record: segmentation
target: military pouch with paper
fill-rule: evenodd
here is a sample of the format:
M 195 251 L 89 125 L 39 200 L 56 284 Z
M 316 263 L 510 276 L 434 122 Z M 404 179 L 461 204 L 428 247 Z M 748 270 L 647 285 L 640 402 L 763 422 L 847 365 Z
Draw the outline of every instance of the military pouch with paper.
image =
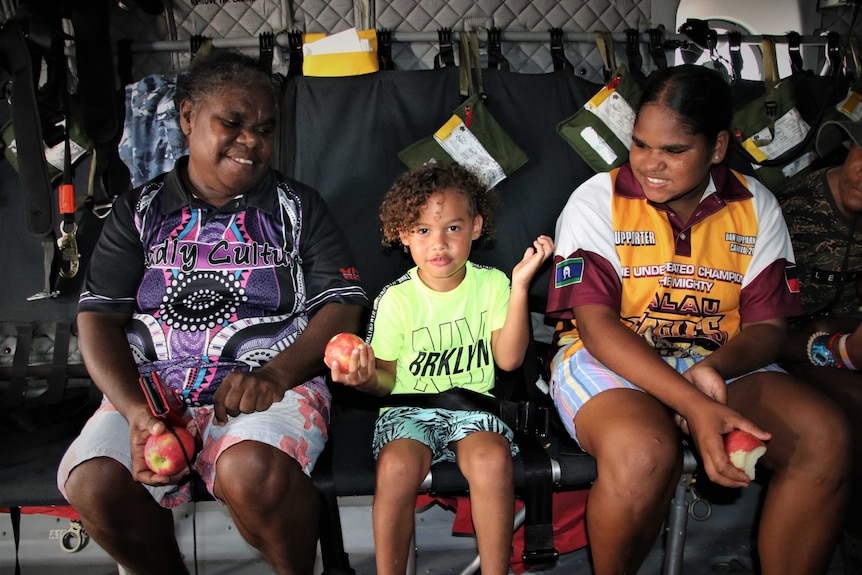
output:
M 303 49 L 302 70 L 304 76 L 329 77 L 343 77 L 367 74 L 377 72 L 379 67 L 376 29 L 358 30 L 352 28 L 332 35 L 320 34 L 306 34 L 303 39 Z
M 478 49 L 478 38 L 474 33 L 462 33 L 459 44 L 461 59 L 461 92 L 468 97 L 453 113 L 451 117 L 432 135 L 411 145 L 399 152 L 398 157 L 408 168 L 434 161 L 458 164 L 474 170 L 488 188 L 493 187 L 526 163 L 528 158 L 490 113 L 484 103 Z M 473 87 L 471 66 L 475 66 L 479 85 L 478 91 Z
M 630 147 L 636 108 L 639 102 L 642 90 L 623 64 L 619 65 L 612 80 L 600 90 L 579 110 L 572 116 L 558 124 L 557 130 L 560 135 L 581 157 L 594 172 L 605 172 L 620 166 L 627 161 Z
M 60 117 L 57 124 L 43 124 L 43 146 L 47 163 L 48 175 L 50 182 L 55 182 L 63 175 L 65 152 L 65 119 Z M 82 129 L 79 122 L 73 120 L 70 130 L 70 148 L 73 165 L 93 149 L 93 144 Z M 0 147 L 6 159 L 14 169 L 18 170 L 18 164 L 17 157 L 18 151 L 12 120 L 0 127 Z
M 765 37 L 761 44 L 764 60 L 764 95 L 751 102 L 735 113 L 732 122 L 733 133 L 741 147 L 744 156 L 752 165 L 758 178 L 767 186 L 775 189 L 810 163 L 804 148 L 812 143 L 809 134 L 811 127 L 802 116 L 796 106 L 796 95 L 791 78 L 779 79 L 775 56 L 774 41 Z

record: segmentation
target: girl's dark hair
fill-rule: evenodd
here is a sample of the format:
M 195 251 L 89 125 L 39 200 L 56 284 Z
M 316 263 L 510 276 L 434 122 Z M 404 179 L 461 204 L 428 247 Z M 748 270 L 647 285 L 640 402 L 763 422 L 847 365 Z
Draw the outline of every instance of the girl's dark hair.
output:
M 214 50 L 207 54 L 198 54 L 188 68 L 177 75 L 175 100 L 177 110 L 185 99 L 195 104 L 226 89 L 237 86 L 259 86 L 268 91 L 274 104 L 278 104 L 277 87 L 272 76 L 261 69 L 255 59 L 233 50 Z
M 496 192 L 488 189 L 472 171 L 457 164 L 433 162 L 410 169 L 398 177 L 383 199 L 379 212 L 379 217 L 382 225 L 383 245 L 391 247 L 400 243 L 399 231 L 409 230 L 418 219 L 421 211 L 430 196 L 442 190 L 451 190 L 463 194 L 467 200 L 471 216 L 481 215 L 483 219 L 483 227 L 480 239 L 493 239 L 495 224 Z
M 711 143 L 715 142 L 719 133 L 725 130 L 730 131 L 733 113 L 733 101 L 731 87 L 718 72 L 699 65 L 679 65 L 656 72 L 647 83 L 640 100 L 639 110 L 648 104 L 659 104 L 675 112 L 688 132 L 693 135 L 702 135 Z

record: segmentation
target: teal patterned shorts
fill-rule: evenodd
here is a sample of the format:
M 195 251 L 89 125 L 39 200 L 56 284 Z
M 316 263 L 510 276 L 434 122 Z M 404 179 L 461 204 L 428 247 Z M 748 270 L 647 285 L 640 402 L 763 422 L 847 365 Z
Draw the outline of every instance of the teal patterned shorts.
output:
M 504 436 L 510 443 L 512 455 L 517 455 L 518 449 L 511 429 L 495 415 L 482 411 L 452 410 L 434 408 L 394 407 L 382 413 L 375 423 L 373 453 L 376 460 L 381 448 L 387 443 L 396 439 L 413 439 L 426 445 L 432 450 L 432 464 L 443 461 L 455 462 L 455 455 L 449 446 L 452 442 L 456 442 L 477 431 L 490 431 Z

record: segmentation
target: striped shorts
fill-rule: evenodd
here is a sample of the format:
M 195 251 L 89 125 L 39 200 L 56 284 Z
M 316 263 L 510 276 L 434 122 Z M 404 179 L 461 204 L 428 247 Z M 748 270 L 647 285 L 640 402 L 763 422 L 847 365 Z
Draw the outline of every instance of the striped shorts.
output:
M 250 440 L 268 444 L 280 450 L 298 462 L 306 475 L 310 474 L 327 441 L 331 394 L 322 379 L 316 379 L 286 392 L 282 401 L 271 406 L 268 410 L 230 417 L 224 426 L 213 426 L 214 412 L 211 405 L 191 409 L 204 446 L 193 463 L 195 471 L 199 473 L 208 490 L 212 495 L 217 458 L 228 448 L 242 441 Z M 131 471 L 131 460 L 128 422 L 105 397 L 100 406 L 66 452 L 60 463 L 57 478 L 59 491 L 66 497 L 65 485 L 72 470 L 84 461 L 97 457 L 107 457 L 117 460 Z M 161 506 L 169 508 L 191 501 L 190 485 L 186 483 L 182 485 L 162 486 L 143 485 Z
M 606 390 L 621 388 L 642 391 L 638 386 L 623 378 L 600 362 L 584 347 L 567 359 L 563 359 L 568 346 L 559 350 L 552 360 L 551 369 L 551 396 L 562 421 L 569 434 L 577 441 L 574 419 L 578 411 L 589 399 Z M 705 355 L 689 357 L 662 357 L 671 367 L 681 374 L 705 358 Z M 771 364 L 750 373 L 765 371 L 785 372 L 776 364 Z M 740 378 L 736 377 L 726 381 L 729 383 Z

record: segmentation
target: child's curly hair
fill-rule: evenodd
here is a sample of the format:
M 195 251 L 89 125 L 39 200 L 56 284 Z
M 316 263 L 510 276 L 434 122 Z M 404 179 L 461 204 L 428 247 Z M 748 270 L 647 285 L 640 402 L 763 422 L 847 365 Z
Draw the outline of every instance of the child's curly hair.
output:
M 471 217 L 481 215 L 483 219 L 483 227 L 479 240 L 493 240 L 495 229 L 495 213 L 497 197 L 493 189 L 488 189 L 472 171 L 457 164 L 430 162 L 405 172 L 397 178 L 383 199 L 379 212 L 379 216 L 382 226 L 383 246 L 390 247 L 400 244 L 399 231 L 409 230 L 418 219 L 422 209 L 431 195 L 445 189 L 460 192 L 467 198 Z

